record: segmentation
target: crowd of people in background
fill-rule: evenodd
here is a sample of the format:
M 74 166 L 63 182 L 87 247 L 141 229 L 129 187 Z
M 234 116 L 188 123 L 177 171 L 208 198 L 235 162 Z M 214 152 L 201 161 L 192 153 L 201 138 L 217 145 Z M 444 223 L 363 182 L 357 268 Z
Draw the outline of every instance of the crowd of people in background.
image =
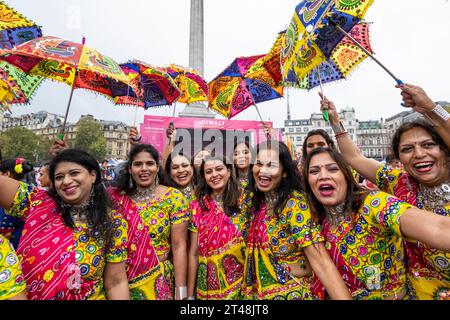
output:
M 210 148 L 198 150 L 193 155 L 176 151 L 176 129 L 171 125 L 167 131 L 168 142 L 161 156 L 151 144 L 141 144 L 138 130 L 132 126 L 129 136 L 132 147 L 127 160 L 115 168 L 106 161 L 99 162 L 85 151 L 72 149 L 63 141 L 56 141 L 50 152 L 52 160 L 42 163 L 38 171 L 24 158 L 2 159 L 0 169 L 0 299 L 75 299 L 132 299 L 136 300 L 227 299 L 325 300 L 329 299 L 450 300 L 450 115 L 440 106 L 434 103 L 420 87 L 406 84 L 399 87 L 405 105 L 424 115 L 426 119 L 403 124 L 393 136 L 391 156 L 381 162 L 366 158 L 358 150 L 340 121 L 336 105 L 322 94 L 319 109 L 328 111 L 335 141 L 323 130 L 310 131 L 304 142 L 300 161 L 294 161 L 284 142 L 268 139 L 255 146 L 246 138 L 233 140 L 232 155 L 221 154 Z

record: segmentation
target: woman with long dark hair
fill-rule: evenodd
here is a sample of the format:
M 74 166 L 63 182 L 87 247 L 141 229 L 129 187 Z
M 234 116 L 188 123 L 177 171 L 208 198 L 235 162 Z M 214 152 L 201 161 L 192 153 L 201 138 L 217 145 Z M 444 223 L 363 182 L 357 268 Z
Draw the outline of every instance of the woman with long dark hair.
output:
M 392 152 L 402 165 L 403 169 L 398 169 L 363 156 L 348 135 L 340 121 L 334 103 L 323 96 L 321 103 L 321 108 L 327 108 L 329 112 L 331 125 L 335 133 L 339 148 L 346 162 L 360 174 L 376 185 L 381 190 L 389 193 L 419 208 L 433 212 L 438 215 L 450 216 L 450 115 L 439 105 L 434 103 L 420 87 L 406 84 L 400 87 L 405 105 L 424 115 L 428 121 L 418 120 L 403 124 L 397 129 L 392 142 Z M 411 243 L 407 242 L 406 246 L 408 259 L 408 271 L 413 286 L 419 299 L 440 299 L 450 296 L 450 254 L 442 251 L 433 249 L 420 242 Z
M 188 156 L 182 153 L 178 154 L 171 153 L 169 154 L 165 163 L 164 170 L 164 176 L 165 184 L 170 187 L 177 188 L 181 192 L 188 202 L 194 201 L 195 197 L 195 188 L 196 184 L 197 176 L 194 172 L 194 167 L 192 162 Z
M 127 261 L 131 295 L 133 299 L 148 299 L 153 300 L 182 299 L 187 296 L 187 228 L 189 218 L 188 205 L 180 190 L 160 184 L 160 171 L 159 154 L 153 146 L 145 144 L 138 144 L 133 146 L 128 156 L 127 169 L 122 171 L 117 183 L 117 187 L 108 189 L 116 208 L 124 213 L 129 225 L 129 240 L 128 253 L 129 257 Z
M 278 141 L 266 141 L 258 145 L 250 182 L 254 196 L 252 206 L 250 227 L 248 234 L 243 289 L 245 297 L 251 299 L 270 299 L 295 300 L 324 299 L 323 293 L 314 291 L 312 287 L 312 271 L 321 279 L 332 299 L 350 299 L 350 294 L 325 249 L 319 223 L 312 218 L 306 196 L 301 192 L 291 155 L 286 145 Z
M 190 240 L 188 290 L 189 296 L 204 300 L 213 299 L 226 300 L 240 298 L 243 275 L 245 244 L 247 218 L 239 208 L 239 192 L 232 163 L 228 162 L 223 156 L 219 155 L 212 156 L 210 155 L 205 157 L 200 169 L 199 182 L 196 194 L 196 200 L 189 205 L 192 216 L 189 228 L 191 232 Z
M 360 187 L 353 178 L 349 167 L 337 151 L 327 148 L 319 148 L 308 154 L 303 171 L 305 178 L 305 190 L 314 216 L 318 218 L 322 225 L 328 251 L 351 292 L 354 299 L 415 299 L 415 293 L 409 284 L 407 273 L 403 239 L 418 240 L 433 248 L 450 252 L 450 217 L 444 217 L 417 208 L 393 196 L 381 191 L 369 191 Z
M 93 157 L 84 151 L 68 149 L 58 154 L 51 162 L 49 170 L 53 188 L 48 192 L 40 188 L 33 187 L 6 177 L 0 176 L 0 206 L 8 210 L 8 214 L 25 219 L 24 231 L 17 252 L 21 259 L 23 272 L 27 287 L 29 299 L 40 300 L 55 299 L 59 300 L 112 299 L 129 299 L 128 282 L 125 269 L 127 235 L 127 224 L 118 213 L 110 209 L 107 194 L 102 185 L 99 165 Z

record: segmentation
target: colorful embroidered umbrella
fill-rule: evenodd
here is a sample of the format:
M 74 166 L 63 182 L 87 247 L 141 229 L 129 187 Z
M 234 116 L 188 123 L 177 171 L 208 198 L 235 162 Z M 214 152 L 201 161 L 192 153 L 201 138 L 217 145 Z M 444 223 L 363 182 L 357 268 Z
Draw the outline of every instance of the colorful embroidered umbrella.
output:
M 0 30 L 14 29 L 19 28 L 25 28 L 34 26 L 35 24 L 31 21 L 15 10 L 11 7 L 7 5 L 2 1 L 0 1 Z
M 283 78 L 287 77 L 288 72 L 295 72 L 297 79 L 302 79 L 310 71 L 319 64 L 331 56 L 332 51 L 344 36 L 335 26 L 330 24 L 331 21 L 338 25 L 347 32 L 361 20 L 368 8 L 373 2 L 373 0 L 357 1 L 350 4 L 346 1 L 342 0 L 303 0 L 296 7 L 295 12 L 288 28 L 284 43 L 282 45 L 282 52 L 281 61 Z
M 49 36 L 34 39 L 20 45 L 9 50 L 7 54 L 0 57 L 0 59 L 16 66 L 23 70 L 27 74 L 36 75 L 48 78 L 68 84 L 72 88 L 61 133 L 64 134 L 65 126 L 73 94 L 74 88 L 81 88 L 91 90 L 102 94 L 109 98 L 113 98 L 117 96 L 126 95 L 128 91 L 133 91 L 133 89 L 128 87 L 129 80 L 120 67 L 114 60 L 84 45 L 85 40 L 84 37 L 81 44 Z
M 10 111 L 10 104 L 11 102 L 15 97 L 11 89 L 8 84 L 8 83 L 1 79 L 0 80 L 0 109 L 2 112 L 6 111 Z
M 43 78 L 39 76 L 35 76 L 27 75 L 20 69 L 10 64 L 0 60 L 0 78 L 12 93 L 14 97 L 8 102 L 11 104 L 24 104 L 29 103 L 33 95 L 39 86 L 42 82 Z
M 165 69 L 175 82 L 181 93 L 181 94 L 177 101 L 183 103 L 188 104 L 201 101 L 208 101 L 208 87 L 206 82 L 195 69 L 189 68 L 173 64 L 172 64 L 165 68 Z M 175 116 L 176 102 L 173 109 L 173 116 Z
M 282 55 L 281 59 L 283 78 L 286 79 L 289 73 L 294 73 L 297 79 L 302 79 L 313 69 L 330 57 L 334 49 L 340 42 L 345 35 L 357 46 L 375 61 L 394 78 L 397 83 L 401 84 L 403 82 L 399 79 L 375 58 L 369 51 L 348 33 L 355 25 L 361 21 L 373 0 L 356 1 L 338 0 L 304 0 L 297 5 L 295 12 L 288 29 L 286 38 L 282 48 Z M 324 113 L 324 119 L 329 120 L 326 110 Z
M 142 62 L 133 61 L 128 63 L 120 64 L 120 66 L 129 79 L 133 87 L 139 89 L 135 92 L 130 91 L 128 95 L 119 96 L 115 98 L 115 104 L 129 104 L 142 107 L 146 109 L 159 106 L 170 105 L 180 96 L 180 92 L 177 86 L 168 73 L 164 69 L 146 64 Z
M 289 71 L 287 76 L 284 81 L 285 86 L 291 86 L 309 90 L 322 84 L 346 78 L 368 55 L 360 48 L 348 37 L 344 37 L 333 50 L 329 58 L 310 71 L 306 76 L 301 79 L 297 79 L 295 72 Z M 362 44 L 367 51 L 372 52 L 369 34 L 369 28 L 367 23 L 359 23 L 350 30 L 349 34 L 361 44 Z
M 180 96 L 177 100 L 177 102 L 188 104 L 195 102 L 208 100 L 208 87 L 206 82 L 199 74 L 195 69 L 189 68 L 173 64 L 171 64 L 165 69 L 172 78 L 181 92 Z
M 23 16 L 12 8 L 0 1 L 0 49 L 10 49 L 32 39 L 42 36 L 41 28 L 34 23 Z M 28 76 L 21 70 L 5 62 L 0 61 L 0 79 L 2 82 L 2 90 L 10 90 L 11 95 L 4 95 L 12 99 L 2 100 L 10 104 L 23 104 L 28 103 L 35 91 L 41 83 L 44 78 L 37 76 Z M 9 110 L 9 106 L 6 108 Z
M 209 83 L 209 107 L 228 118 L 232 118 L 252 105 L 262 102 L 282 97 L 283 95 L 283 87 L 280 80 L 281 76 L 276 76 L 276 69 L 268 71 L 265 66 L 274 64 L 270 59 L 276 59 L 276 56 L 264 55 L 236 58 L 230 66 Z M 262 121 L 261 115 L 257 109 L 259 115 Z

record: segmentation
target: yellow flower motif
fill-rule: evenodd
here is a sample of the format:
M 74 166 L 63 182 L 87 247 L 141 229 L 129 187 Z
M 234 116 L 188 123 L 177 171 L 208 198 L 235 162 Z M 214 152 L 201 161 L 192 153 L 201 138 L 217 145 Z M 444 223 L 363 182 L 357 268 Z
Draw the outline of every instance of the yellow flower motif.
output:
M 47 282 L 48 282 L 53 278 L 54 274 L 55 273 L 51 270 L 47 270 L 45 274 L 44 275 L 43 279 Z
M 23 172 L 22 164 L 16 164 L 14 168 L 14 171 L 19 174 Z

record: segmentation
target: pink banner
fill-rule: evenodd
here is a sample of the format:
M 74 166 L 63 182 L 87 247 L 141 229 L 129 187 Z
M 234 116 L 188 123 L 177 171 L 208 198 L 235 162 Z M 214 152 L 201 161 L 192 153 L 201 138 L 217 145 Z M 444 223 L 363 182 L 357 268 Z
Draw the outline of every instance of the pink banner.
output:
M 177 137 L 176 141 L 180 141 L 180 139 L 186 143 L 190 140 L 191 148 L 190 153 L 191 155 L 203 148 L 214 143 L 223 144 L 225 149 L 219 153 L 228 154 L 229 148 L 232 148 L 236 140 L 245 136 L 253 147 L 260 142 L 265 141 L 266 137 L 263 123 L 258 121 L 231 120 L 223 119 L 190 118 L 170 117 L 145 115 L 143 124 L 140 125 L 140 131 L 142 138 L 142 143 L 152 144 L 161 154 L 164 148 L 167 143 L 166 130 L 172 122 L 177 130 Z M 282 141 L 281 130 L 276 129 L 272 129 L 272 139 L 278 140 Z M 272 122 L 265 122 L 266 127 L 272 128 Z

